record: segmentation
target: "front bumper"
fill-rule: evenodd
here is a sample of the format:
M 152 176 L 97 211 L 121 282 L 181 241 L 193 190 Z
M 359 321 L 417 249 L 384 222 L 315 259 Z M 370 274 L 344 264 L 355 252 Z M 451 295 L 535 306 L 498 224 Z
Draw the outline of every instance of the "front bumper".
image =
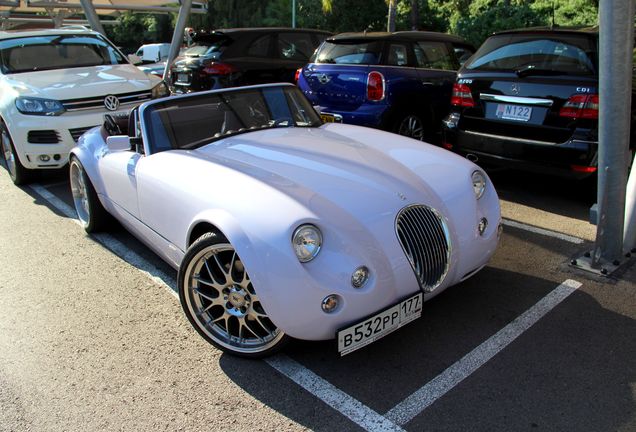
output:
M 5 120 L 19 159 L 23 166 L 29 169 L 54 169 L 62 167 L 67 164 L 70 150 L 75 146 L 78 139 L 83 133 L 91 128 L 102 124 L 104 112 L 96 110 L 79 112 L 67 112 L 59 116 L 41 116 L 25 115 L 15 111 Z

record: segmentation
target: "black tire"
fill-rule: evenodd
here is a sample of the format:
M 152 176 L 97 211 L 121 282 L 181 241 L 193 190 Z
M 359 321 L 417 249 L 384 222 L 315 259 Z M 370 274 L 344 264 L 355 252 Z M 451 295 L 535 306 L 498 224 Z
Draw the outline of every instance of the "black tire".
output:
M 263 308 L 240 258 L 232 246 L 224 237 L 211 233 L 206 233 L 197 239 L 188 249 L 181 264 L 178 275 L 178 287 L 181 304 L 185 314 L 192 325 L 203 338 L 218 349 L 233 355 L 248 358 L 262 358 L 278 352 L 291 339 L 270 321 Z
M 111 221 L 111 217 L 100 202 L 93 185 L 85 171 L 81 163 L 77 157 L 71 156 L 69 167 L 69 172 L 72 195 L 76 211 L 80 222 L 87 233 L 92 233 L 102 231 L 106 229 Z
M 19 159 L 9 132 L 3 121 L 0 121 L 0 142 L 2 154 L 6 167 L 11 179 L 15 185 L 23 185 L 29 183 L 32 177 L 32 170 L 29 169 L 23 166 Z
M 412 113 L 401 113 L 396 115 L 391 126 L 391 131 L 397 134 L 409 137 L 421 141 L 425 141 L 427 136 L 427 123 L 420 114 Z

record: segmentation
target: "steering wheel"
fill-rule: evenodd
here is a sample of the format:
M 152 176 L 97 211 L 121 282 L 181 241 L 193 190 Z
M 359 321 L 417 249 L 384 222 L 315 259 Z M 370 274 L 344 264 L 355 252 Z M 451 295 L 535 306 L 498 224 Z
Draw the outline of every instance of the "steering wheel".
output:
M 105 114 L 104 117 L 104 127 L 108 133 L 109 136 L 118 135 L 122 135 L 122 132 L 120 127 L 119 126 L 110 114 Z

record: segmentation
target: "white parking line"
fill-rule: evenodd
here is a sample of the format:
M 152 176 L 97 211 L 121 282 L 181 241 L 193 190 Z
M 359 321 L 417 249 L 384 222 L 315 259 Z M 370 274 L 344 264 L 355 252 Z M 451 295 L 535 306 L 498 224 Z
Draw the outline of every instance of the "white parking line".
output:
M 175 278 L 156 267 L 109 234 L 103 233 L 91 234 L 98 242 L 113 252 L 122 259 L 139 269 L 143 273 L 152 280 L 166 289 L 174 296 L 178 298 L 176 290 L 176 282 Z M 78 224 L 80 224 L 74 209 L 69 206 L 50 192 L 43 186 L 36 184 L 31 184 L 30 188 L 66 216 Z
M 502 223 L 506 226 L 508 226 L 528 231 L 546 236 L 552 237 L 572 243 L 577 244 L 581 244 L 585 242 L 585 240 L 577 237 L 572 236 L 562 233 L 533 226 L 507 219 L 503 219 Z
M 284 355 L 278 355 L 265 360 L 269 365 L 299 385 L 334 409 L 338 411 L 362 428 L 368 431 L 378 432 L 383 431 L 403 431 L 403 429 L 341 390 L 295 361 Z
M 383 416 L 373 410 L 285 355 L 278 355 L 265 360 L 270 366 L 296 383 L 367 431 L 403 431 L 402 427 L 491 359 L 583 284 L 573 280 L 567 280 L 531 308 L 424 386 L 402 401 Z M 121 258 L 137 268 L 152 280 L 167 289 L 174 297 L 179 298 L 173 287 L 177 286 L 173 277 L 160 270 L 109 234 L 98 234 L 93 237 Z M 79 224 L 74 210 L 42 186 L 34 184 L 30 186 L 32 190 L 46 200 L 59 211 Z M 554 232 L 537 228 L 536 232 L 576 243 L 577 238 L 565 235 L 555 237 Z M 508 225 L 523 229 L 534 228 L 511 221 L 503 221 Z
M 385 417 L 399 425 L 404 425 L 460 383 L 501 351 L 582 285 L 581 283 L 573 280 L 567 280 L 560 285 L 537 303 L 505 327 L 436 377 L 404 400 L 385 414 Z

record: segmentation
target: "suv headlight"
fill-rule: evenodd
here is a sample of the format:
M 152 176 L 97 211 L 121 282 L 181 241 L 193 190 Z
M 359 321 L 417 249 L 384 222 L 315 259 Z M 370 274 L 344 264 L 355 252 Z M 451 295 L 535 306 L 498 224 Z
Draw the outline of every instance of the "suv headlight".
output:
M 305 263 L 314 259 L 318 254 L 321 248 L 322 242 L 322 235 L 320 231 L 316 226 L 309 224 L 305 224 L 298 227 L 294 232 L 292 239 L 292 244 L 296 255 L 300 262 Z
M 152 98 L 154 99 L 164 97 L 170 94 L 167 86 L 165 82 L 163 81 L 162 81 L 152 88 Z
M 57 100 L 20 96 L 15 101 L 16 107 L 21 113 L 31 115 L 41 115 L 54 116 L 62 114 L 65 110 L 61 102 Z
M 480 199 L 483 195 L 486 187 L 486 178 L 484 174 L 479 170 L 475 170 L 472 174 L 472 180 L 473 190 L 475 194 L 476 199 Z

